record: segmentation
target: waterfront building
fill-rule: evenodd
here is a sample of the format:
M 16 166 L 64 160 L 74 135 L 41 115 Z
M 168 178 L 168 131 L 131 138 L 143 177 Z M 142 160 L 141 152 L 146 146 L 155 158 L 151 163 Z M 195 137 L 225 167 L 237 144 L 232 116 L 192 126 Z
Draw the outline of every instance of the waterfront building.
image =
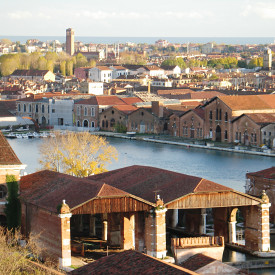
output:
M 34 233 L 37 237 L 36 242 L 44 248 L 46 253 L 63 266 L 71 266 L 71 251 L 74 245 L 71 241 L 78 236 L 97 236 L 109 245 L 117 246 L 124 250 L 133 249 L 139 251 L 146 251 L 147 255 L 159 258 L 164 258 L 167 252 L 166 239 L 166 226 L 174 228 L 183 224 L 189 234 L 199 236 L 206 233 L 206 209 L 211 208 L 214 222 L 214 235 L 232 246 L 236 245 L 236 214 L 239 208 L 242 212 L 245 222 L 245 245 L 243 249 L 257 254 L 263 252 L 268 253 L 270 249 L 269 226 L 269 210 L 270 204 L 268 198 L 264 193 L 261 198 L 248 195 L 202 178 L 187 175 L 152 167 L 135 165 L 84 178 L 78 178 L 60 173 L 46 170 L 22 177 L 20 181 L 20 194 L 22 205 L 22 232 L 26 237 Z
M 275 203 L 274 205 L 275 199 L 275 166 L 272 167 L 267 169 L 266 169 L 254 172 L 247 173 L 246 176 L 247 177 L 245 189 L 247 194 L 255 196 L 260 196 L 262 192 L 264 189 L 269 198 L 272 203 L 271 202 L 270 213 L 270 222 L 274 224 L 275 222 Z
M 67 30 L 66 28 L 66 53 L 71 56 L 74 55 L 75 51 L 74 46 L 74 30 L 72 28 L 68 28 Z

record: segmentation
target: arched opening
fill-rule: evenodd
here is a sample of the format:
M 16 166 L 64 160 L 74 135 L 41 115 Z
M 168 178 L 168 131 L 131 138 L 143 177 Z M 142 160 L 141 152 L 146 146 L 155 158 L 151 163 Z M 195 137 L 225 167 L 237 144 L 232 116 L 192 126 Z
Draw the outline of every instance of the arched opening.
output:
M 249 144 L 249 136 L 246 130 L 244 133 L 244 143 L 247 147 Z
M 106 128 L 108 128 L 108 120 L 106 120 Z
M 145 125 L 144 121 L 141 121 L 140 124 L 140 133 L 145 133 Z
M 105 121 L 103 119 L 102 124 L 102 128 L 106 127 L 105 126 Z
M 46 119 L 43 115 L 42 120 L 43 121 L 41 121 L 43 126 L 47 125 L 46 124 Z
M 77 121 L 77 127 L 80 127 L 80 121 Z
M 239 208 L 235 208 L 231 211 L 228 224 L 229 226 L 228 230 L 229 238 L 229 243 L 235 243 L 240 245 L 245 245 L 244 230 L 244 219 L 242 213 Z
M 115 119 L 113 117 L 110 121 L 110 127 L 114 127 L 115 125 Z
M 221 127 L 218 125 L 216 128 L 216 141 L 221 142 Z
M 83 123 L 83 127 L 87 127 L 85 128 L 89 127 L 89 124 L 87 120 L 84 120 Z
M 1 184 L 0 187 L 0 199 L 5 197 L 7 193 L 7 187 L 5 185 Z
M 91 127 L 94 128 L 95 126 L 95 122 L 93 120 L 91 123 Z

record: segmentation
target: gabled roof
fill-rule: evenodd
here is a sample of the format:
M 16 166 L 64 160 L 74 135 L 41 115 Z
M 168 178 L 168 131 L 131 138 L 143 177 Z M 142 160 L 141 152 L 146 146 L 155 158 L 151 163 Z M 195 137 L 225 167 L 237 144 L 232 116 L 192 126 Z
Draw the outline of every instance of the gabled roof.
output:
M 107 96 L 104 95 L 100 96 L 94 96 L 88 99 L 79 100 L 79 101 L 74 104 L 92 105 L 104 105 L 102 106 L 109 105 L 121 105 L 126 104 L 124 101 L 115 95 L 109 95 Z
M 275 166 L 272 167 L 267 169 L 266 169 L 255 172 L 248 173 L 245 175 L 250 176 L 262 178 L 265 178 L 275 180 Z
M 215 261 L 217 261 L 216 259 L 212 258 L 201 253 L 197 254 L 195 254 L 195 255 L 187 259 L 187 260 L 180 264 L 180 266 L 190 270 L 193 271 L 195 271 Z
M 43 76 L 47 74 L 47 73 L 51 71 L 48 70 L 16 70 L 10 75 L 13 76 L 23 76 L 21 77 L 26 76 Z
M 97 66 L 94 68 L 96 68 L 102 71 L 107 70 L 113 71 L 108 67 L 106 66 Z
M 119 111 L 125 113 L 123 114 L 128 114 L 132 113 L 132 112 L 137 110 L 138 108 L 134 106 L 130 105 L 114 105 L 116 106 L 112 106 Z
M 127 104 L 132 104 L 140 102 L 143 102 L 143 100 L 137 97 L 124 97 L 120 99 Z
M 108 256 L 102 258 L 70 272 L 69 274 L 75 275 L 94 274 L 100 275 L 107 274 L 111 274 L 122 275 L 127 274 L 131 275 L 136 274 L 145 275 L 171 275 L 198 274 L 179 266 L 162 261 L 131 249 L 126 251 L 122 252 Z
M 275 113 L 249 113 L 247 114 L 245 113 L 237 117 L 232 120 L 232 123 L 240 119 L 245 116 L 249 118 L 257 124 L 261 125 L 262 126 L 269 125 L 267 124 L 274 123 L 275 125 Z
M 0 132 L 0 165 L 22 165 L 21 161 L 20 161 L 15 153 L 11 147 L 1 131 Z
M 209 191 L 207 192 L 226 191 L 231 191 L 232 189 L 218 184 L 202 178 L 187 175 L 166 170 L 153 167 L 134 165 L 131 166 L 88 177 L 90 180 L 104 182 L 119 189 L 150 202 L 155 204 L 156 198 L 156 194 L 159 194 L 166 204 L 176 199 L 191 193 Z
M 57 212 L 57 206 L 65 199 L 70 208 L 74 208 L 96 197 L 117 196 L 124 196 L 129 195 L 128 193 L 103 183 L 99 181 L 95 182 L 96 181 L 76 177 L 60 173 L 47 170 L 43 170 L 29 175 L 23 176 L 20 181 L 20 196 L 23 200 L 53 212 Z
M 221 101 L 223 101 L 228 107 L 234 111 L 241 110 L 257 110 L 274 109 L 275 107 L 275 93 L 274 95 L 270 94 L 272 95 L 244 95 L 240 96 L 236 95 L 228 96 L 223 96 L 219 97 Z

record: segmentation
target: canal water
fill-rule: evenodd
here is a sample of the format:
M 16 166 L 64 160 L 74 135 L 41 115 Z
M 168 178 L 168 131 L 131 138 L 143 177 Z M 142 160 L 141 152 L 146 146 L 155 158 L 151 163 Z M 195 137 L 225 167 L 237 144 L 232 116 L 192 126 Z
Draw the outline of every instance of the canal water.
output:
M 239 191 L 244 192 L 245 176 L 246 172 L 253 172 L 268 168 L 275 165 L 275 159 L 271 157 L 252 155 L 193 148 L 188 148 L 172 145 L 163 144 L 132 140 L 115 138 L 107 138 L 110 144 L 117 148 L 118 154 L 118 160 L 108 166 L 108 170 L 116 169 L 132 165 L 139 165 L 152 166 L 177 172 L 205 178 L 215 182 L 232 188 Z M 40 170 L 39 159 L 39 146 L 43 143 L 43 139 L 16 139 L 8 141 L 23 164 L 27 164 L 26 172 L 29 174 Z M 250 256 L 229 250 L 226 254 L 224 261 L 244 261 L 252 259 Z M 264 270 L 252 270 L 260 274 L 275 274 L 275 269 L 266 269 Z M 275 249 L 275 243 L 272 237 L 271 249 Z
M 115 138 L 107 138 L 111 145 L 115 146 L 119 154 L 118 161 L 115 161 L 107 167 L 110 170 L 116 169 L 132 165 L 139 165 L 152 166 L 190 175 L 201 177 L 232 188 L 236 190 L 244 192 L 245 176 L 246 172 L 253 172 L 268 168 L 275 165 L 275 158 L 269 157 L 211 150 L 195 148 L 187 148 L 174 145 L 162 144 L 149 142 Z M 23 164 L 27 164 L 26 173 L 32 173 L 40 169 L 39 162 L 39 147 L 42 143 L 44 139 L 14 139 L 8 141 Z

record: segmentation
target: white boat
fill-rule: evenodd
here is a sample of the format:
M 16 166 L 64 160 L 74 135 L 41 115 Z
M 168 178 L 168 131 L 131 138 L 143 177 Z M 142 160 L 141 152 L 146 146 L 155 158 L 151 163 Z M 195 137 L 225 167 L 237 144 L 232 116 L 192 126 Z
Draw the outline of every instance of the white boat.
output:
M 21 134 L 22 138 L 28 139 L 28 135 L 25 133 L 26 134 Z
M 42 132 L 44 133 L 40 133 L 40 137 L 43 138 L 47 138 L 48 136 L 46 132 Z
M 34 138 L 39 138 L 40 136 L 40 134 L 36 132 L 35 132 L 32 134 Z
M 23 138 L 21 134 L 15 134 L 16 136 L 16 138 L 21 139 Z
M 15 139 L 16 137 L 17 136 L 13 133 L 9 133 L 6 137 L 11 139 Z

